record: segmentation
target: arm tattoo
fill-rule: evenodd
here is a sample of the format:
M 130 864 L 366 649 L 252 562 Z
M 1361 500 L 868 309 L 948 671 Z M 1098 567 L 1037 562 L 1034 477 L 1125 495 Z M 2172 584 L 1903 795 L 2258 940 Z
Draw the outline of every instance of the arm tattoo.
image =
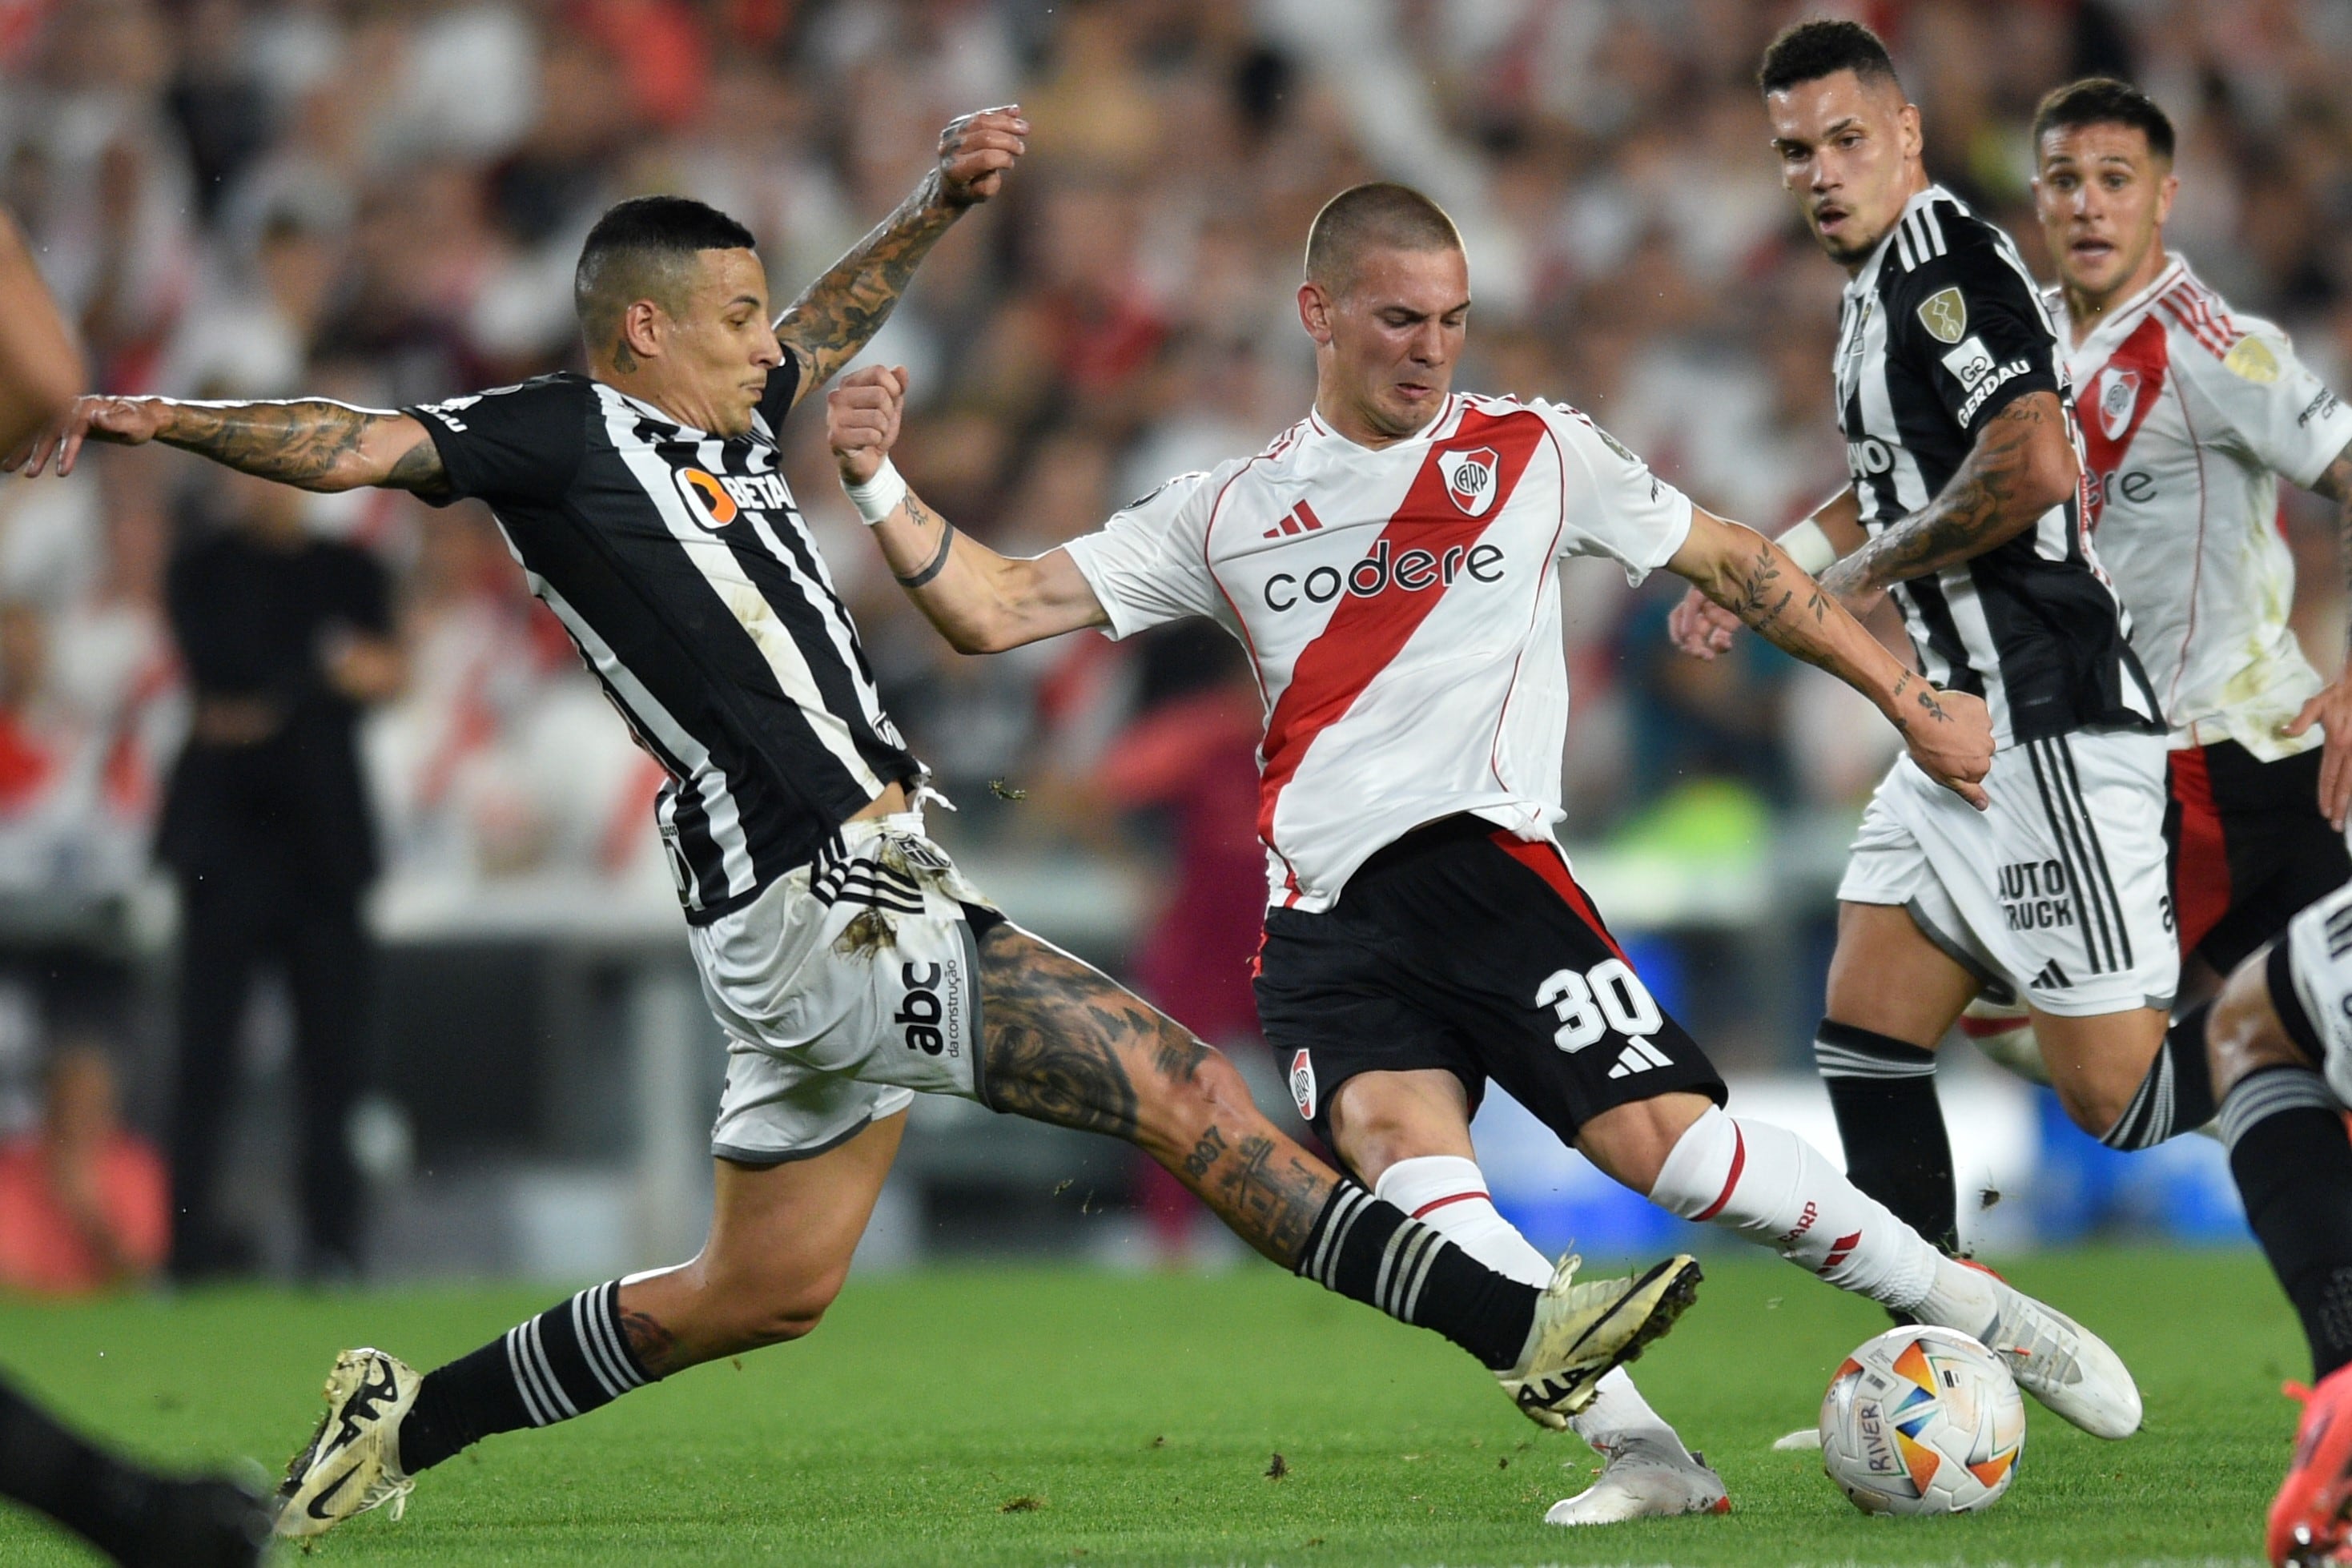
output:
M 1828 635 L 1833 605 L 1830 594 L 1818 584 L 1808 581 L 1777 545 L 1756 536 L 1756 552 L 1745 561 L 1727 561 L 1720 574 L 1702 589 L 1751 628 L 1785 651 L 1853 684 L 1860 679 Z M 1890 716 L 1896 729 L 1908 735 L 1914 717 L 1935 723 L 1949 721 L 1936 689 L 1906 672 L 1898 677 L 1889 694 Z
M 362 409 L 327 400 L 245 403 L 169 403 L 168 416 L 155 438 L 251 475 L 297 486 L 314 486 L 356 455 L 373 426 L 404 417 L 399 414 Z M 404 489 L 426 491 L 436 487 L 444 476 L 437 450 L 428 437 L 397 460 L 383 482 Z
M 2020 505 L 2036 444 L 2049 438 L 2051 395 L 2036 394 L 2015 399 L 1988 424 L 1958 471 L 1931 504 L 1886 529 L 1823 575 L 1836 593 L 1864 594 L 1932 573 L 1981 553 L 2030 526 L 2042 509 L 2023 511 Z
M 935 169 L 898 208 L 801 295 L 775 323 L 779 342 L 797 358 L 803 373 L 798 394 L 824 384 L 863 348 L 891 314 L 922 258 L 963 210 L 942 200 L 940 175 Z
M 1336 1177 L 1264 1120 L 1221 1058 L 1176 1024 L 1083 963 L 1006 924 L 998 924 L 982 941 L 984 1084 L 994 1109 L 1137 1142 L 1199 1194 L 1237 1235 L 1276 1261 L 1293 1265 L 1336 1185 Z M 1164 1122 L 1171 1104 L 1206 1116 L 1179 1118 L 1189 1129 L 1174 1146 L 1161 1146 L 1145 1121 Z
M 936 552 L 926 565 L 910 574 L 893 574 L 895 580 L 907 590 L 919 589 L 937 578 L 948 563 L 956 532 L 952 523 L 942 516 L 940 520 L 941 531 Z M 903 504 L 919 530 L 932 517 L 910 490 Z

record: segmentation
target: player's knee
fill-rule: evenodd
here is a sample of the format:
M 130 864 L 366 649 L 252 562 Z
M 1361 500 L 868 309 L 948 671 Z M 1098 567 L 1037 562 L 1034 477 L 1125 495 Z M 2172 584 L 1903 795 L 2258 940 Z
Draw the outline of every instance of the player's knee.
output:
M 2054 1078 L 2053 1085 L 2068 1117 L 2078 1128 L 2095 1137 L 2104 1137 L 2128 1111 L 2137 1089 L 2137 1083 L 2123 1087 L 2101 1082 Z
M 845 1268 L 814 1274 L 761 1272 L 713 1279 L 714 1293 L 726 1300 L 727 1338 L 747 1349 L 799 1340 L 815 1331 L 845 1282 Z
M 1189 1141 L 1205 1128 L 1222 1122 L 1229 1125 L 1236 1114 L 1255 1107 L 1243 1076 L 1228 1058 L 1173 1024 L 1165 1026 L 1152 1054 L 1156 1116 L 1151 1117 L 1171 1136 Z
M 2229 977 L 2212 1005 L 2207 1020 L 2207 1049 L 2217 1104 L 2242 1079 L 2258 1070 L 2273 1066 L 2310 1066 L 2280 1024 L 2268 988 L 2268 946 L 2243 961 Z

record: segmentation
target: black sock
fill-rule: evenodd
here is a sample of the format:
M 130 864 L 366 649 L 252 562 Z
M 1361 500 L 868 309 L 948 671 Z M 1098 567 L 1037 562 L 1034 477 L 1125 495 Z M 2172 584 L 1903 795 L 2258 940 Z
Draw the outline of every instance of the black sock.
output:
M 1825 1018 L 1817 1030 L 1814 1055 L 1834 1112 L 1853 1183 L 1948 1255 L 1958 1251 L 1956 1184 L 1951 1152 L 1937 1091 L 1935 1053 L 1874 1032 Z
M 617 1281 L 607 1281 L 556 1305 L 476 1351 L 427 1373 L 399 1433 L 400 1468 L 411 1476 L 439 1463 L 485 1436 L 523 1427 L 547 1426 L 601 1407 L 627 1392 L 653 1381 L 630 1348 L 620 1321 Z
M 2299 1067 L 2273 1067 L 2249 1075 L 2232 1089 L 2221 1108 L 2221 1128 L 2252 1229 L 2302 1321 L 2318 1378 L 2352 1361 L 2352 1151 L 2339 1106 L 2318 1073 Z
M 162 1480 L 141 1468 L 117 1459 L 73 1434 L 5 1384 L 0 1384 L 0 1493 L 42 1512 L 81 1535 L 119 1560 L 131 1555 L 139 1543 L 142 1523 Z
M 2217 1113 L 2206 1043 L 2210 1002 L 2198 1005 L 2172 1025 L 2130 1105 L 2101 1139 L 2108 1147 L 2127 1150 L 2143 1150 L 2202 1126 Z
M 1355 1300 L 1374 1306 L 1393 1318 L 1439 1332 L 1499 1373 L 1517 1364 L 1531 1332 L 1539 1289 L 1496 1272 L 1399 1208 L 1350 1184 L 1341 1183 L 1313 1226 L 1296 1265 L 1296 1272 Z

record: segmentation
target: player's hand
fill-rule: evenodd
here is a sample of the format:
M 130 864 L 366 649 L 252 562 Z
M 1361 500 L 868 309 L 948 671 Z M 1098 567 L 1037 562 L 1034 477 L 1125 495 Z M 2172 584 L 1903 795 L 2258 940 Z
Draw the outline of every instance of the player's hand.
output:
M 1972 695 L 1937 689 L 1914 679 L 1897 689 L 1898 724 L 1912 759 L 1933 781 L 1954 791 L 1979 811 L 1989 809 L 1989 798 L 1979 784 L 1989 773 L 1995 746 L 1989 711 L 1983 700 Z
M 2280 728 L 2280 734 L 2290 739 L 2305 734 L 2315 722 L 2323 731 L 2325 740 L 2317 797 L 2317 807 L 2337 832 L 2345 828 L 2348 810 L 2352 810 L 2352 671 L 2307 700 L 2294 720 Z
M 962 209 L 992 198 L 1002 187 L 1003 177 L 1024 152 L 1029 125 L 1016 104 L 980 110 L 953 121 L 942 131 L 939 142 L 940 196 L 949 205 Z
M 1670 614 L 1666 628 L 1671 641 L 1683 653 L 1708 661 L 1729 651 L 1740 623 L 1737 616 L 1693 586 Z
M 27 445 L 0 461 L 0 471 L 22 471 L 28 477 L 39 474 L 54 456 L 58 476 L 69 475 L 86 439 L 135 447 L 154 438 L 166 418 L 166 405 L 158 399 L 85 395 L 79 398 L 63 418 L 35 437 Z
M 827 397 L 827 437 L 844 482 L 862 485 L 872 479 L 898 439 L 908 376 L 904 367 L 868 366 L 841 377 Z

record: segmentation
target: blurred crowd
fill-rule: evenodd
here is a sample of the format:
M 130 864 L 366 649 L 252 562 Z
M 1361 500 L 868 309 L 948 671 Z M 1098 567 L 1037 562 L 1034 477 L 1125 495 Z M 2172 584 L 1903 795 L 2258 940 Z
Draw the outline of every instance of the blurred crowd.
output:
M 1763 43 L 1801 10 L 1855 14 L 1883 31 L 1927 120 L 1930 170 L 2006 224 L 2035 261 L 2026 121 L 2042 90 L 2090 70 L 2131 76 L 2177 116 L 2182 137 L 2172 241 L 2242 309 L 2276 318 L 2339 388 L 2352 368 L 2352 6 L 2323 0 L 2007 0 L 1793 5 L 1742 0 L 0 0 L 0 196 L 22 221 L 107 390 L 240 398 L 315 394 L 391 406 L 577 365 L 568 283 L 581 237 L 610 201 L 658 189 L 709 199 L 757 232 L 780 307 L 894 205 L 930 163 L 940 126 L 963 110 L 1018 100 L 1035 127 L 1030 156 L 1001 200 L 940 245 L 871 355 L 910 367 L 914 399 L 901 466 L 950 516 L 1002 549 L 1046 549 L 1174 473 L 1255 449 L 1307 408 L 1312 364 L 1292 303 L 1307 220 L 1330 193 L 1370 176 L 1416 183 L 1451 209 L 1467 239 L 1476 305 L 1461 384 L 1578 404 L 1715 510 L 1777 528 L 1843 482 L 1827 382 L 1840 274 L 1806 242 L 1780 188 L 1750 73 Z M 305 502 L 309 527 L 373 549 L 394 573 L 407 685 L 370 718 L 365 747 L 391 875 L 467 885 L 538 874 L 664 881 L 647 808 L 658 781 L 529 598 L 485 511 L 363 492 Z M 0 482 L 0 894 L 104 893 L 144 875 L 160 779 L 187 723 L 179 666 L 162 613 L 167 560 L 247 502 L 204 466 L 170 453 L 107 450 L 70 483 Z M 1207 809 L 1247 752 L 1247 679 L 1193 639 L 1120 647 L 1087 637 L 988 660 L 958 658 L 911 616 L 836 490 L 813 406 L 786 433 L 792 479 L 861 619 L 892 709 L 965 812 L 951 836 L 1105 844 L 1105 796 L 1183 839 L 1248 908 L 1247 814 Z M 1567 574 L 1576 701 L 1568 756 L 1572 834 L 1622 832 L 1693 784 L 1731 785 L 1773 810 L 1854 802 L 1891 741 L 1837 688 L 1758 646 L 1707 667 L 1669 657 L 1659 628 L 1670 596 L 1590 566 Z M 2324 667 L 2339 657 L 2341 603 L 2326 517 L 2295 502 L 2283 518 L 2304 565 L 2299 620 Z

